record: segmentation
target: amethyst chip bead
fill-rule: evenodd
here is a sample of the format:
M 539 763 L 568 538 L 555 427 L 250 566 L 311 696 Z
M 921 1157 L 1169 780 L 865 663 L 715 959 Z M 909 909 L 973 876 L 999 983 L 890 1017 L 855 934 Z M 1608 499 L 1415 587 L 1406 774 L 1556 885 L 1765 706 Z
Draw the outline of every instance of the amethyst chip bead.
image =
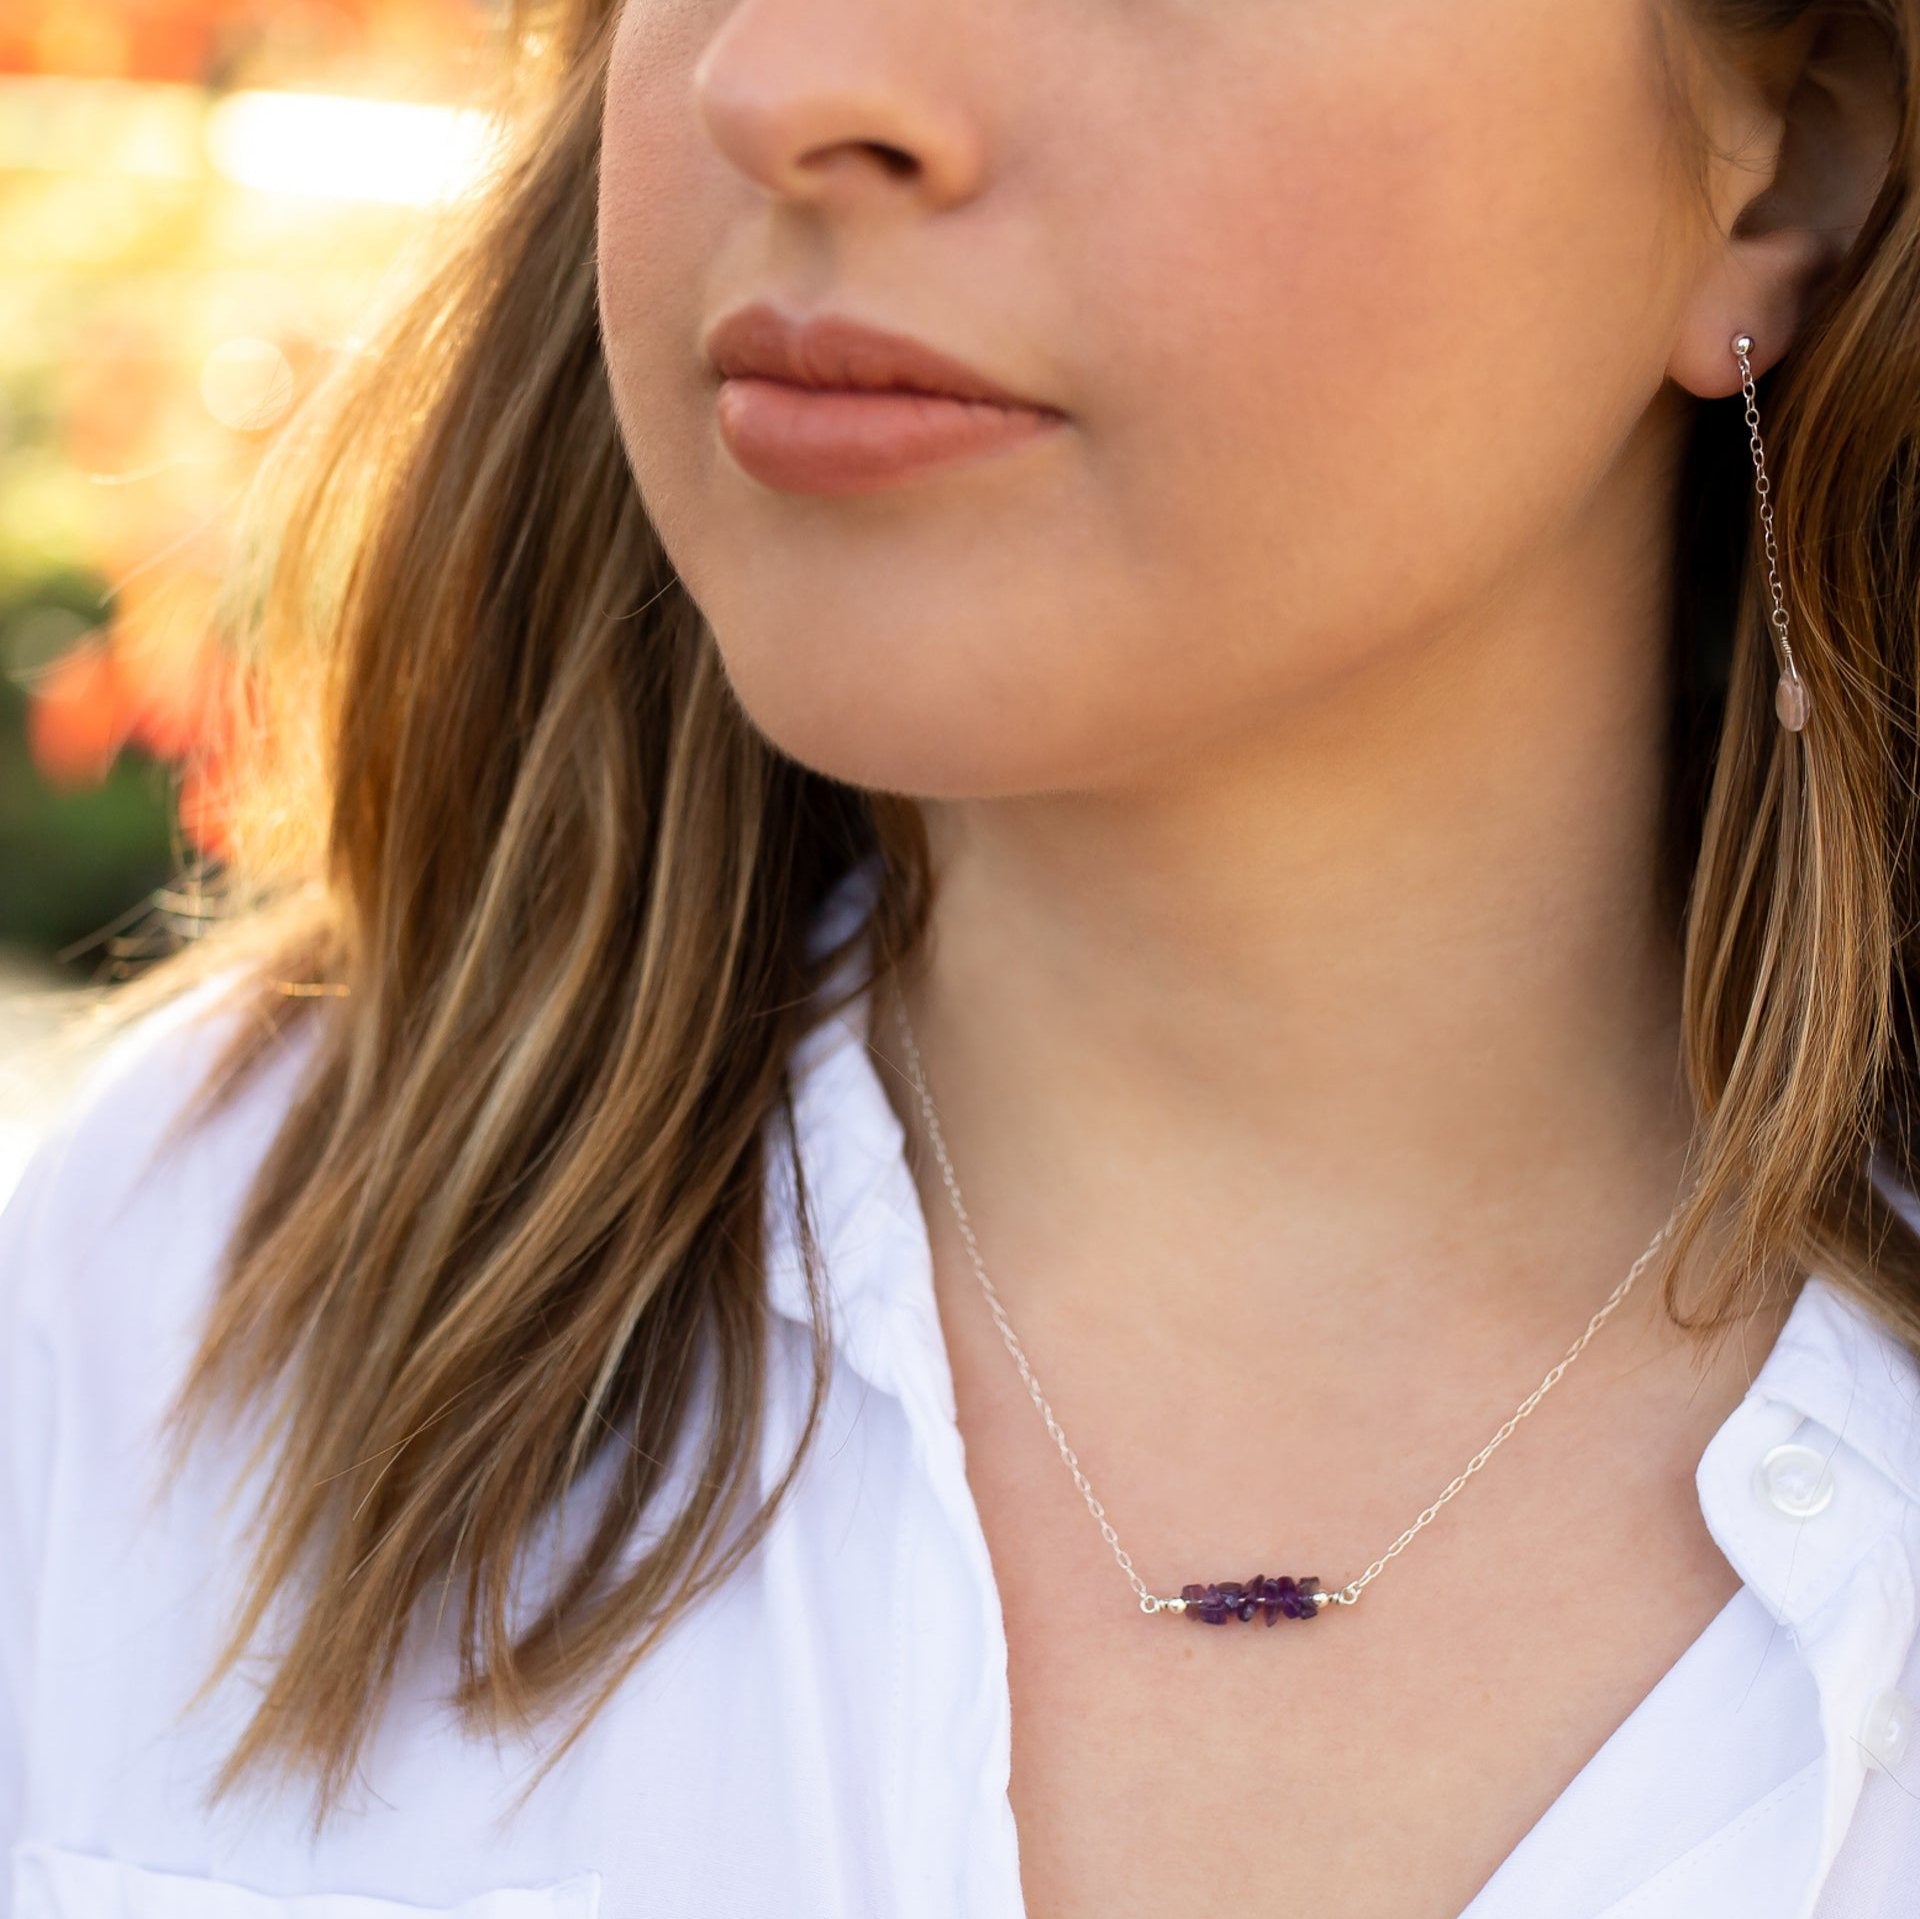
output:
M 1200 1584 L 1190 1584 L 1182 1588 L 1181 1598 L 1186 1602 L 1185 1610 L 1206 1623 L 1223 1624 L 1229 1616 L 1218 1585 L 1204 1586 Z

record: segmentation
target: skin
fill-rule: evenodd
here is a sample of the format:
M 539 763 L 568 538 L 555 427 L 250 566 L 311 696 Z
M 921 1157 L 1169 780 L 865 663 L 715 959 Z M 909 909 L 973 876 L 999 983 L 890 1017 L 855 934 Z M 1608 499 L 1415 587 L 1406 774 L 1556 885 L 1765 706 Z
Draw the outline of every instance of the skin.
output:
M 1740 388 L 1730 336 L 1752 333 L 1756 375 L 1780 357 L 1873 189 L 1866 55 L 1799 31 L 1704 70 L 1700 105 L 1720 148 L 1701 210 L 1681 173 L 1645 0 L 1374 0 L 1313 8 L 1282 1 L 629 0 L 613 51 L 601 180 L 601 301 L 612 387 L 635 477 L 753 720 L 784 751 L 837 778 L 922 798 L 941 870 L 931 954 L 904 990 L 984 1257 L 1055 1409 L 1153 1589 L 1266 1568 L 1352 1578 L 1415 1516 L 1559 1356 L 1668 1214 L 1692 1120 L 1678 1065 L 1679 951 L 1654 906 L 1672 520 L 1689 409 Z M 1643 1284 L 1498 1459 L 1355 1607 L 1285 1644 L 1140 1617 L 987 1318 L 883 1018 L 875 1046 L 916 1165 L 971 1478 L 1005 1603 L 1015 1727 L 1012 1789 L 1031 1919 L 1276 1899 L 1357 1919 L 1450 1919 L 1739 1584 L 1701 1521 L 1692 1470 L 1777 1332 L 1778 1306 L 1709 1351 L 1688 1346 Z M 926 338 L 1069 416 L 1068 430 L 1013 453 L 856 500 L 782 495 L 736 469 L 716 434 L 701 329 L 749 298 L 840 309 Z M 1258 1785 L 1223 1792 L 1218 1774 L 1259 1740 Z M 1657 1604 L 1619 1606 L 1621 1567 L 1659 1587 Z

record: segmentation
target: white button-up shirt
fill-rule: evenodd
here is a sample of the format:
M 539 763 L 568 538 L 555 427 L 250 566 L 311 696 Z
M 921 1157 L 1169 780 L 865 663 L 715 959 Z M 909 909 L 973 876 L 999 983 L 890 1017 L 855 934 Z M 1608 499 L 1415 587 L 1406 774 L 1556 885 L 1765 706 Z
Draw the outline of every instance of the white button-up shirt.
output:
M 923 1217 L 899 1126 L 866 1047 L 866 999 L 811 1032 L 796 1054 L 798 1140 L 812 1191 L 837 1346 L 832 1397 L 800 1481 L 764 1544 L 635 1668 L 590 1730 L 515 1810 L 542 1746 L 469 1738 L 443 1709 L 453 1622 L 409 1657 L 344 1809 L 309 1843 L 306 1795 L 248 1792 L 210 1811 L 199 1795 L 244 1720 L 249 1694 L 236 1678 L 193 1716 L 180 1711 L 216 1652 L 244 1558 L 245 1499 L 226 1505 L 236 1461 L 211 1445 L 162 1505 L 145 1502 L 156 1421 L 191 1349 L 225 1235 L 306 1055 L 296 1038 L 236 1105 L 163 1157 L 148 1156 L 232 1017 L 214 980 L 114 1041 L 32 1155 L 0 1222 L 0 1919 L 681 1919 L 723 1911 L 801 1919 L 1021 1919 L 1018 1837 L 1009 1799 L 1010 1713 L 1003 1615 L 961 1444 Z M 1879 1324 L 1818 1273 L 1809 1278 L 1750 1389 L 1704 1449 L 1696 1479 L 1704 1520 L 1744 1584 L 1484 1884 L 1461 1919 L 1910 1919 L 1920 1914 L 1920 1367 Z M 777 1332 L 762 1487 L 786 1465 L 805 1398 L 807 1296 L 779 1150 L 768 1186 L 768 1284 Z M 563 1517 L 562 1540 L 599 1484 L 590 1476 Z

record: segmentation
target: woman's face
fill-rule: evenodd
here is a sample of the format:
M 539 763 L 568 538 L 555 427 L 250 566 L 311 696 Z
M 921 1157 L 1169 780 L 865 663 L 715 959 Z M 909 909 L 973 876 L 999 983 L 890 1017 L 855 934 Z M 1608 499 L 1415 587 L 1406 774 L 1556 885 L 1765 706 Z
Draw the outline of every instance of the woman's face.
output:
M 1255 734 L 1279 735 L 1428 651 L 1481 631 L 1597 512 L 1680 416 L 1669 375 L 1738 386 L 1684 339 L 1703 243 L 1678 168 L 1650 1 L 1646 0 L 627 0 L 606 91 L 598 253 L 604 338 L 625 443 L 645 502 L 755 724 L 799 761 L 862 785 L 950 798 L 1094 787 L 1176 774 Z M 702 335 L 726 311 L 762 299 L 799 316 L 827 309 L 923 339 L 1066 418 L 1011 448 L 860 494 L 821 495 L 768 485 L 737 464 L 715 422 L 719 376 L 702 359 Z

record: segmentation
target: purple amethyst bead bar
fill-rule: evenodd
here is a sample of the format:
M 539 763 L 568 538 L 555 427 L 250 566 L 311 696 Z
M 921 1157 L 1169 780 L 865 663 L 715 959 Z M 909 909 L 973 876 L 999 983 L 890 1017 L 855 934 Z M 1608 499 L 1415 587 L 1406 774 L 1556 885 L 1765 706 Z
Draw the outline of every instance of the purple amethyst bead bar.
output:
M 1301 1620 L 1314 1618 L 1334 1597 L 1322 1591 L 1317 1576 L 1255 1576 L 1251 1580 L 1185 1585 L 1178 1600 L 1161 1601 L 1159 1609 L 1185 1612 L 1208 1624 L 1223 1624 L 1231 1620 L 1249 1621 L 1260 1611 L 1270 1628 L 1280 1616 Z

